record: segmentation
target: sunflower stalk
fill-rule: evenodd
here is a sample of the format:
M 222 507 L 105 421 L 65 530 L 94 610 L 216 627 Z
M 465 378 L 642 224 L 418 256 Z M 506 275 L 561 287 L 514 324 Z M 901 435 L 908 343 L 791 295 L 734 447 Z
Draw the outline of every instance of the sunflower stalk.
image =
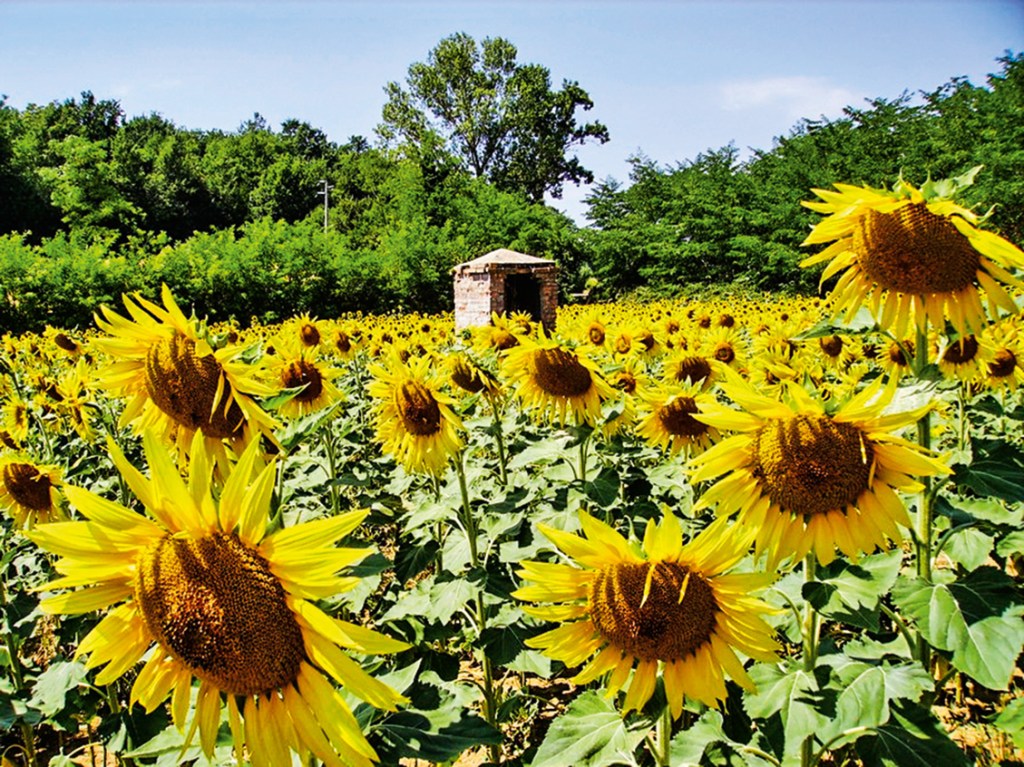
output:
M 932 576 L 932 537 L 934 496 L 931 490 L 931 477 L 922 477 L 923 488 L 920 494 L 916 535 L 916 570 L 919 578 L 930 583 Z M 926 321 L 924 325 L 917 328 L 914 370 L 919 377 L 928 365 L 927 326 Z M 917 423 L 917 442 L 925 450 L 931 450 L 931 414 L 928 410 Z M 916 644 L 914 648 L 915 654 L 926 670 L 930 669 L 931 651 L 929 644 L 922 632 L 918 631 Z
M 494 439 L 498 455 L 499 473 L 499 482 L 502 487 L 506 487 L 508 479 L 507 476 L 506 457 L 502 423 L 502 415 L 494 397 L 490 395 L 486 395 L 492 414 L 494 429 Z
M 15 694 L 20 693 L 25 687 L 24 676 L 21 665 L 21 658 L 18 645 L 12 632 L 7 629 L 7 622 L 5 618 L 4 623 L 4 637 Z M 38 767 L 38 762 L 35 747 L 34 731 L 28 722 L 22 721 L 19 724 L 26 761 L 26 767 Z M 0 610 L 6 611 L 7 600 L 5 585 L 0 581 Z
M 817 663 L 820 637 L 820 622 L 817 613 L 811 604 L 806 602 L 802 626 L 803 648 L 803 670 L 809 674 L 813 674 Z M 811 767 L 816 763 L 814 745 L 814 735 L 809 735 L 801 745 L 801 767 Z M 812 552 L 806 555 L 804 561 L 804 580 L 805 584 L 813 582 L 816 576 L 816 555 Z
M 656 724 L 656 738 L 652 746 L 652 752 L 658 767 L 671 767 L 671 742 L 673 725 L 670 706 L 666 703 Z
M 477 542 L 477 528 L 470 502 L 464 464 L 464 454 L 460 452 L 455 461 L 462 503 L 462 521 L 469 545 L 471 567 L 475 572 L 481 565 Z M 492 663 L 484 648 L 480 649 L 483 678 L 483 713 L 486 722 L 498 731 L 497 713 L 499 702 L 494 683 Z M 476 610 L 476 622 L 480 636 L 486 628 L 486 611 L 482 588 L 476 592 L 475 606 Z M 501 760 L 501 746 L 493 743 L 489 748 L 490 761 L 495 764 L 499 764 Z

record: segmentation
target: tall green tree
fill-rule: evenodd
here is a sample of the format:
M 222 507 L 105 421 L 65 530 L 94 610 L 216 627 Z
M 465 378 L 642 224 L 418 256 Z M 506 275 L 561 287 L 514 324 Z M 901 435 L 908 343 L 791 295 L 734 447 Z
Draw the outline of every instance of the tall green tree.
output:
M 386 145 L 400 146 L 415 157 L 436 152 L 440 147 L 457 157 L 474 176 L 489 180 L 504 191 L 518 192 L 539 203 L 547 193 L 560 198 L 565 183 L 591 183 L 594 175 L 571 154 L 572 148 L 593 139 L 603 143 L 609 139 L 607 128 L 600 122 L 578 123 L 577 110 L 589 111 L 594 105 L 587 92 L 574 81 L 564 81 L 560 90 L 552 90 L 549 70 L 537 64 L 518 64 L 516 46 L 502 38 L 485 38 L 479 45 L 466 33 L 457 33 L 442 40 L 428 55 L 427 61 L 410 65 L 405 88 L 395 81 L 386 85 L 387 100 L 377 132 Z

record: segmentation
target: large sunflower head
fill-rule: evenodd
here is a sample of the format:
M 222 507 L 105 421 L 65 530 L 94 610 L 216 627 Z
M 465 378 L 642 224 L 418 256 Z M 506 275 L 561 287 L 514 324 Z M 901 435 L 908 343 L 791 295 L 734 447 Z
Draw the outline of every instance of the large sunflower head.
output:
M 582 348 L 572 348 L 544 335 L 540 328 L 536 336 L 521 336 L 519 346 L 507 351 L 501 366 L 502 377 L 510 383 L 522 404 L 539 421 L 551 416 L 559 423 L 565 423 L 567 413 L 571 413 L 577 424 L 594 424 L 601 415 L 601 403 L 614 395 L 614 391 L 601 374 L 596 365 Z
M 243 349 L 230 345 L 214 350 L 200 331 L 200 323 L 184 316 L 166 285 L 162 289 L 163 307 L 137 295 L 123 297 L 130 320 L 105 307 L 96 319 L 97 325 L 110 336 L 93 342 L 115 360 L 99 378 L 99 384 L 129 399 L 120 421 L 122 425 L 133 424 L 138 432 L 154 427 L 186 455 L 197 432 L 205 437 L 199 444 L 218 457 L 218 465 L 223 473 L 227 466 L 226 443 L 242 448 L 261 432 L 270 438 L 275 422 L 252 397 L 273 395 L 278 390 L 260 382 L 251 366 L 240 359 Z
M 195 681 L 199 683 L 188 740 L 197 731 L 205 754 L 213 753 L 225 703 L 239 761 L 247 750 L 258 764 L 292 764 L 291 752 L 313 755 L 329 764 L 371 765 L 375 756 L 333 680 L 372 705 L 393 710 L 403 698 L 367 674 L 344 650 L 381 654 L 406 648 L 406 644 L 324 613 L 315 603 L 355 586 L 359 579 L 337 574 L 370 551 L 334 546 L 360 524 L 366 512 L 358 511 L 267 532 L 276 466 L 262 464 L 256 441 L 245 450 L 215 498 L 209 480 L 211 468 L 203 451 L 196 448 L 187 479 L 182 478 L 166 449 L 153 432 L 145 432 L 143 442 L 152 477 L 145 478 L 110 440 L 110 455 L 146 511 L 143 515 L 82 489 L 69 486 L 64 492 L 86 521 L 55 523 L 27 533 L 36 544 L 60 557 L 55 566 L 60 576 L 43 588 L 48 591 L 71 590 L 43 599 L 43 610 L 64 615 L 110 610 L 80 644 L 76 654 L 88 657 L 86 668 L 105 667 L 96 675 L 96 684 L 110 684 L 146 658 L 131 687 L 131 700 L 152 711 L 170 697 L 173 722 L 184 731 Z
M 738 521 L 756 534 L 756 552 L 768 552 L 770 567 L 789 556 L 800 558 L 812 550 L 823 565 L 834 560 L 836 547 L 852 559 L 902 538 L 897 525 L 910 526 L 910 519 L 897 491 L 917 492 L 922 487 L 913 477 L 949 473 L 949 469 L 935 457 L 893 432 L 916 423 L 932 405 L 904 413 L 882 415 L 894 392 L 893 386 L 883 390 L 879 382 L 868 387 L 831 412 L 797 384 L 789 384 L 784 401 L 767 398 L 735 380 L 722 388 L 743 410 L 711 405 L 696 417 L 720 429 L 738 432 L 691 461 L 693 483 L 721 476 L 700 498 L 697 508 L 717 504 L 720 515 L 738 514 Z
M 737 654 L 770 662 L 776 660 L 777 645 L 770 628 L 759 615 L 773 610 L 750 593 L 767 585 L 771 576 L 728 572 L 745 556 L 750 541 L 720 519 L 685 545 L 679 521 L 667 510 L 659 524 L 649 521 L 641 547 L 631 543 L 611 527 L 581 511 L 582 537 L 541 525 L 541 532 L 576 564 L 523 561 L 519 574 L 526 584 L 512 594 L 521 600 L 548 604 L 523 608 L 533 616 L 563 624 L 530 640 L 526 643 L 573 667 L 589 661 L 572 681 L 581 685 L 606 674 L 610 694 L 620 689 L 634 671 L 624 700 L 623 713 L 643 707 L 654 691 L 660 674 L 673 717 L 679 718 L 685 696 L 716 708 L 726 697 L 725 674 L 749 690 L 754 686 Z
M 32 528 L 38 523 L 49 523 L 63 517 L 60 501 L 61 473 L 57 467 L 41 465 L 23 456 L 15 454 L 9 454 L 0 459 L 0 507 L 8 511 L 19 528 Z
M 905 336 L 912 322 L 920 329 L 930 320 L 934 327 L 943 328 L 948 320 L 961 335 L 981 331 L 988 322 L 981 298 L 984 293 L 994 318 L 1000 308 L 1015 315 L 1019 310 L 1003 285 L 1022 287 L 1021 281 L 1007 270 L 1024 268 L 1024 252 L 994 233 L 978 228 L 979 216 L 953 201 L 953 196 L 972 183 L 978 167 L 961 178 L 925 183 L 920 190 L 901 180 L 892 191 L 838 184 L 835 191 L 813 189 L 821 200 L 802 204 L 828 217 L 816 225 L 803 245 L 831 243 L 824 251 L 801 262 L 804 267 L 829 261 L 822 275 L 822 281 L 842 272 L 833 292 L 837 312 L 845 311 L 849 320 L 861 305 L 868 304 L 884 329 L 892 329 L 897 337 Z
M 391 455 L 410 472 L 423 472 L 440 476 L 445 470 L 449 460 L 462 449 L 461 421 L 451 408 L 452 398 L 442 391 L 442 382 L 432 360 L 427 357 L 410 357 L 404 361 L 394 353 L 387 363 L 369 366 L 374 379 L 369 386 L 369 394 L 376 399 L 376 437 L 385 452 Z

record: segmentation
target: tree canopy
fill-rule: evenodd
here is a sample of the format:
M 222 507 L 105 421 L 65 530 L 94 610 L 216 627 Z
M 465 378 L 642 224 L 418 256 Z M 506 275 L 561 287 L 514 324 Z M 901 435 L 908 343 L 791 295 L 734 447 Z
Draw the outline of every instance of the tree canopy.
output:
M 410 65 L 405 88 L 396 82 L 386 84 L 387 99 L 377 133 L 386 144 L 402 147 L 411 154 L 427 161 L 440 149 L 455 157 L 476 177 L 486 179 L 502 190 L 521 193 L 539 203 L 546 193 L 559 199 L 565 183 L 592 183 L 593 175 L 571 154 L 572 148 L 590 140 L 609 141 L 608 129 L 599 122 L 578 123 L 577 110 L 589 111 L 594 105 L 586 91 L 575 81 L 564 81 L 560 90 L 552 90 L 549 70 L 537 64 L 518 64 L 516 46 L 502 38 L 485 38 L 479 45 L 466 33 L 457 33 L 442 40 L 428 55 L 427 60 Z

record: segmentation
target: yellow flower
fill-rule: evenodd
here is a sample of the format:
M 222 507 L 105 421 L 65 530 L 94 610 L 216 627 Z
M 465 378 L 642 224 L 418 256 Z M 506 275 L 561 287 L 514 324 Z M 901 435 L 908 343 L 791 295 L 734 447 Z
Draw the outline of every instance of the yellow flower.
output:
M 660 524 L 648 521 L 641 553 L 614 529 L 581 511 L 579 518 L 586 538 L 539 525 L 545 536 L 581 567 L 567 564 L 529 561 L 521 563 L 520 576 L 527 583 L 512 594 L 519 600 L 552 604 L 524 607 L 534 617 L 563 624 L 526 642 L 571 667 L 589 661 L 572 681 L 585 684 L 607 673 L 608 694 L 614 695 L 625 683 L 635 665 L 623 706 L 623 713 L 642 708 L 651 697 L 660 674 L 673 717 L 679 718 L 686 697 L 716 708 L 726 696 L 725 674 L 747 690 L 754 687 L 737 653 L 768 662 L 776 661 L 778 648 L 771 629 L 759 615 L 773 610 L 750 593 L 769 584 L 771 575 L 728 573 L 745 556 L 749 543 L 720 519 L 684 546 L 679 521 L 666 510 Z
M 943 328 L 948 320 L 961 336 L 981 331 L 988 322 L 981 297 L 984 293 L 994 319 L 1000 308 L 1014 315 L 1020 310 L 1002 285 L 1024 286 L 1008 269 L 1024 268 L 1024 253 L 1014 245 L 991 232 L 977 228 L 978 216 L 949 198 L 972 181 L 977 169 L 957 180 L 925 184 L 920 190 L 901 180 L 892 191 L 837 184 L 836 191 L 812 190 L 824 202 L 803 202 L 805 206 L 828 216 L 815 226 L 803 245 L 833 243 L 820 253 L 801 262 L 803 267 L 830 261 L 822 275 L 822 281 L 842 272 L 833 292 L 837 312 L 845 311 L 849 321 L 861 305 L 868 305 L 884 330 L 892 330 L 897 337 L 905 337 L 912 321 L 921 330 L 929 320 L 934 328 Z
M 721 387 L 744 411 L 711 405 L 696 417 L 720 429 L 740 432 L 691 460 L 691 482 L 696 483 L 725 475 L 704 493 L 695 508 L 717 505 L 719 515 L 738 514 L 738 522 L 756 534 L 756 552 L 768 552 L 770 569 L 789 555 L 799 559 L 812 549 L 822 564 L 833 561 L 836 547 L 851 558 L 902 539 L 897 525 L 911 526 L 908 514 L 896 491 L 918 492 L 922 486 L 911 477 L 950 473 L 948 468 L 917 445 L 891 433 L 917 422 L 931 405 L 906 413 L 882 415 L 895 387 L 882 390 L 880 382 L 855 395 L 832 415 L 797 384 L 787 387 L 793 404 L 764 397 L 738 380 Z
M 142 515 L 80 488 L 66 487 L 66 495 L 87 521 L 55 523 L 27 533 L 36 544 L 60 557 L 55 566 L 61 576 L 42 588 L 48 591 L 74 589 L 42 600 L 42 610 L 58 614 L 81 614 L 111 608 L 80 644 L 76 655 L 88 657 L 86 668 L 105 667 L 95 676 L 97 685 L 110 684 L 146 658 L 132 685 L 130 699 L 150 712 L 170 698 L 172 719 L 180 731 L 186 727 L 194 679 L 200 680 L 187 741 L 198 731 L 203 752 L 212 756 L 225 700 L 239 763 L 246 750 L 256 765 L 291 765 L 293 751 L 304 761 L 310 752 L 327 764 L 371 765 L 376 758 L 347 704 L 330 679 L 373 706 L 393 710 L 403 697 L 362 670 L 341 648 L 370 654 L 405 650 L 406 644 L 326 614 L 314 603 L 357 585 L 358 578 L 337 576 L 338 571 L 365 558 L 369 550 L 336 548 L 335 543 L 354 530 L 366 515 L 359 511 L 266 532 L 276 466 L 261 466 L 255 440 L 240 457 L 215 501 L 209 482 L 211 468 L 203 451 L 195 449 L 187 479 L 183 479 L 154 432 L 145 432 L 142 440 L 152 476 L 147 480 L 110 440 L 107 444 L 115 464 L 147 512 Z
M 303 388 L 277 409 L 286 418 L 298 418 L 323 409 L 342 399 L 342 394 L 332 383 L 338 372 L 326 366 L 321 358 L 316 346 L 306 345 L 293 339 L 282 338 L 275 346 L 275 353 L 267 357 L 267 382 L 283 389 Z
M 539 420 L 551 415 L 561 424 L 565 423 L 567 412 L 571 412 L 576 424 L 594 424 L 601 415 L 601 403 L 614 395 L 614 391 L 604 379 L 593 362 L 580 348 L 572 349 L 552 339 L 545 337 L 541 329 L 536 336 L 521 336 L 519 345 L 507 351 L 501 366 L 502 377 L 508 381 L 526 410 Z
M 10 454 L 0 459 L 0 507 L 9 511 L 19 528 L 32 528 L 37 523 L 49 523 L 63 517 L 58 489 L 61 485 L 61 472 L 57 467 L 40 465 L 22 456 Z
M 682 452 L 688 456 L 699 454 L 720 438 L 716 428 L 696 419 L 694 415 L 700 412 L 702 406 L 715 401 L 712 395 L 701 393 L 700 386 L 690 385 L 685 386 L 676 385 L 660 387 L 646 394 L 645 399 L 649 412 L 638 424 L 636 430 L 648 443 L 676 454 Z
M 1011 325 L 1005 323 L 991 327 L 986 331 L 985 338 L 992 348 L 992 356 L 985 366 L 981 378 L 985 385 L 993 389 L 1016 390 L 1018 386 L 1024 385 L 1024 346 L 1020 342 L 1018 330 Z
M 137 433 L 154 427 L 168 440 L 176 444 L 181 454 L 187 454 L 197 432 L 203 435 L 202 447 L 216 456 L 219 469 L 223 474 L 228 466 L 224 440 L 242 449 L 260 432 L 270 437 L 276 422 L 254 401 L 253 396 L 272 396 L 278 390 L 257 381 L 249 365 L 236 359 L 242 350 L 231 345 L 214 351 L 206 340 L 198 335 L 198 322 L 185 318 L 166 285 L 162 289 L 163 308 L 139 296 L 123 298 L 132 320 L 126 319 L 104 306 L 96 324 L 111 337 L 97 339 L 93 344 L 116 359 L 99 378 L 99 384 L 129 399 L 121 418 L 121 425 L 134 424 Z
M 461 421 L 450 408 L 451 398 L 441 392 L 439 379 L 431 359 L 424 357 L 411 357 L 405 362 L 393 353 L 389 365 L 372 365 L 369 369 L 374 378 L 369 387 L 369 394 L 376 399 L 376 437 L 386 453 L 391 454 L 408 472 L 424 472 L 438 476 L 445 471 L 449 459 L 460 451 L 463 443 L 459 433 L 462 428 Z

